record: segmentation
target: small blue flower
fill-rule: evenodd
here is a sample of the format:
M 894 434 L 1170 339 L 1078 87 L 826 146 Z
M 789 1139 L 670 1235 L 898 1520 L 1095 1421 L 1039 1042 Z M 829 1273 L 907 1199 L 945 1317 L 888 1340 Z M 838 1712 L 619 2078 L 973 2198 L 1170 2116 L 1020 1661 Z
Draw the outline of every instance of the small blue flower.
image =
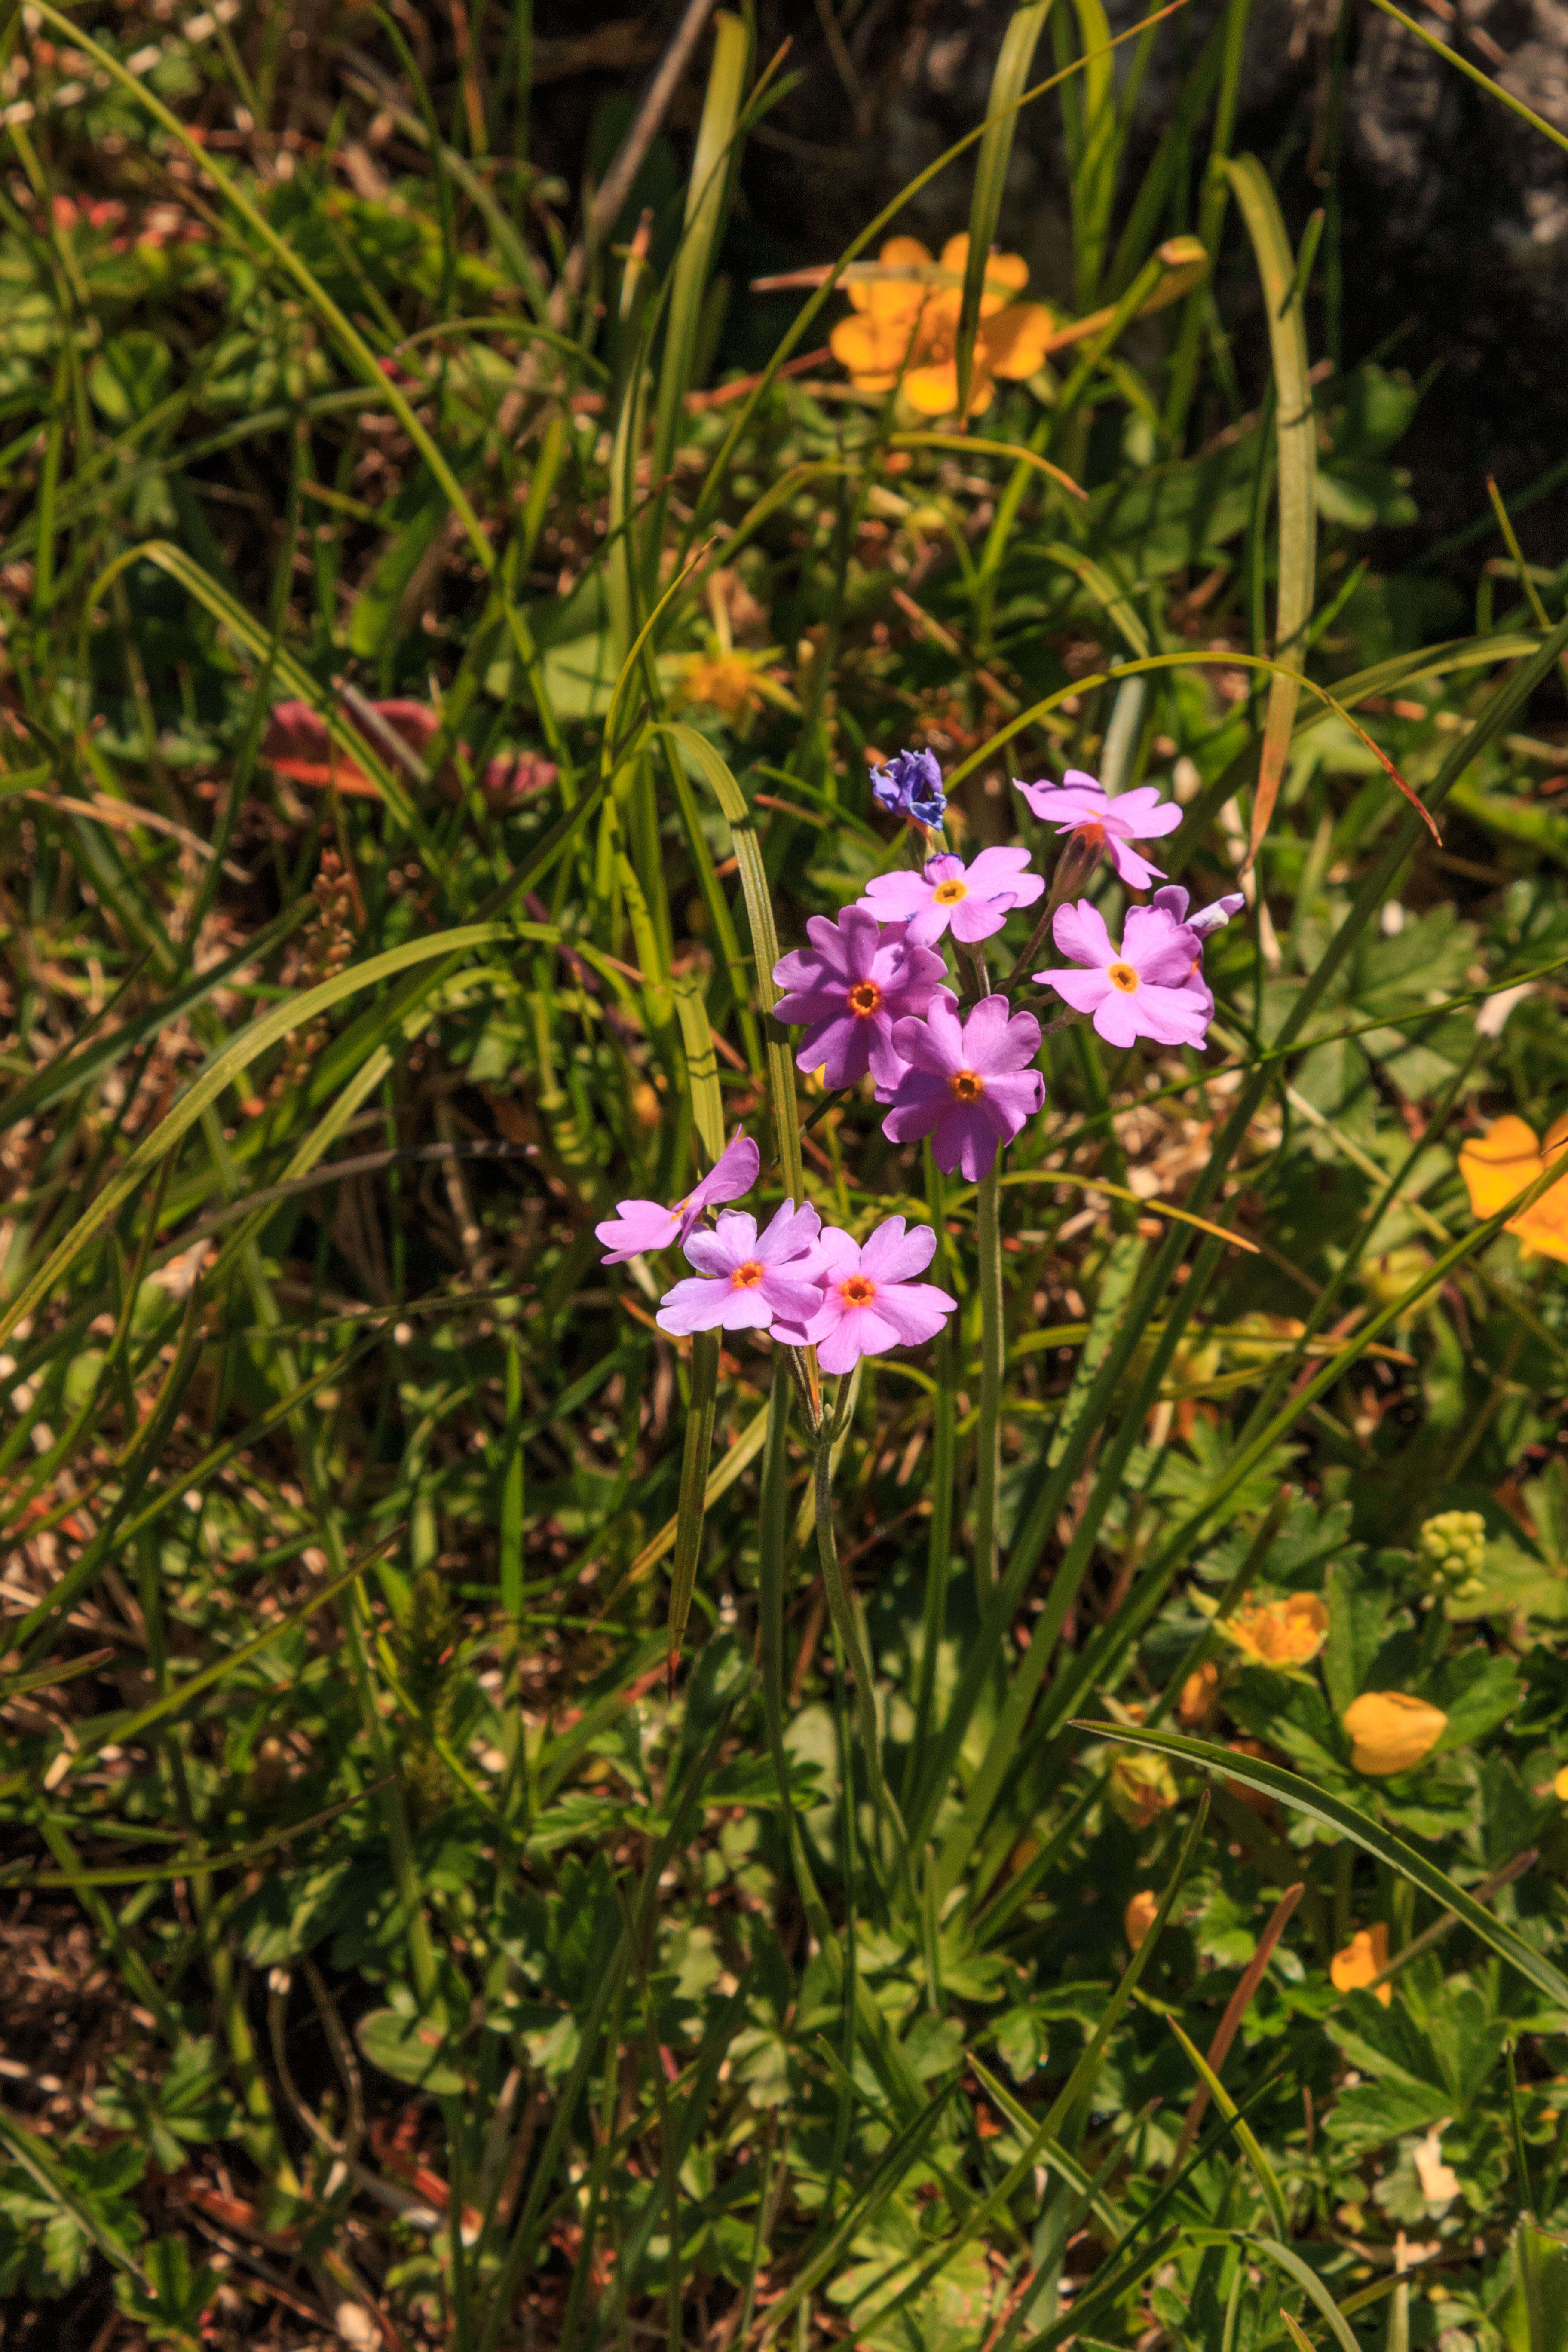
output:
M 886 767 L 872 772 L 871 787 L 874 800 L 891 814 L 904 816 L 911 822 L 933 829 L 942 828 L 946 804 L 940 763 L 931 750 L 905 751 L 898 754 Z

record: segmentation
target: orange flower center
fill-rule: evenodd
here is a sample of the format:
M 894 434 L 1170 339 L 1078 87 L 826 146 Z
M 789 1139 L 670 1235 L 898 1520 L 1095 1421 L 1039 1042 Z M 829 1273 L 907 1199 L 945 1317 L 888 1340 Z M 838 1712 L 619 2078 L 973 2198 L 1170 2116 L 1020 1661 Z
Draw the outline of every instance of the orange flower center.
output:
M 1140 977 L 1135 968 L 1124 961 L 1116 961 L 1108 967 L 1107 975 L 1112 985 L 1121 992 L 1129 994 L 1136 992 L 1140 985 Z
M 856 984 L 847 992 L 847 1003 L 849 1010 L 858 1018 L 868 1018 L 878 1012 L 882 1003 L 882 992 L 875 982 L 868 980 Z
M 955 1099 L 962 1103 L 973 1103 L 980 1099 L 984 1091 L 984 1080 L 978 1073 L 969 1069 L 962 1069 L 950 1077 L 950 1090 Z
M 738 1289 L 749 1289 L 756 1287 L 763 1279 L 765 1269 L 761 1262 L 749 1259 L 734 1269 L 731 1276 L 731 1287 Z
M 933 903 L 942 906 L 953 905 L 966 898 L 969 894 L 966 883 L 960 878 L 954 877 L 943 881 L 937 886 L 933 893 Z
M 1103 846 L 1106 839 L 1106 831 L 1103 824 L 1096 820 L 1087 820 L 1073 828 L 1075 834 L 1089 843 Z
M 870 1278 L 861 1274 L 855 1274 L 839 1286 L 839 1295 L 846 1305 L 856 1307 L 868 1306 L 875 1298 L 877 1286 Z

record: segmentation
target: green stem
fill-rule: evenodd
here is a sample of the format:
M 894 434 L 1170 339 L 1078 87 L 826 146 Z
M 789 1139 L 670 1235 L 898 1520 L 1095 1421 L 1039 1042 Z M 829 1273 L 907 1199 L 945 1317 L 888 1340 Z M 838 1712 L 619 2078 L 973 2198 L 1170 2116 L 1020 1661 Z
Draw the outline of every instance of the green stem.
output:
M 981 1180 L 975 1204 L 981 1312 L 981 1370 L 979 1415 L 976 1435 L 973 1564 L 976 1595 L 984 1612 L 996 1580 L 996 1504 L 1000 1475 L 1001 1425 L 1005 1344 L 999 1206 L 1000 1151 L 987 1174 Z
M 873 1805 L 878 1816 L 892 1818 L 889 1796 L 883 1779 L 871 1673 L 850 1595 L 839 1566 L 832 1511 L 832 1444 L 837 1428 L 825 1429 L 818 1440 L 815 1466 L 816 1534 L 827 1604 L 844 1659 L 853 1675 L 858 1723 Z M 847 1382 L 841 1394 L 847 1397 Z

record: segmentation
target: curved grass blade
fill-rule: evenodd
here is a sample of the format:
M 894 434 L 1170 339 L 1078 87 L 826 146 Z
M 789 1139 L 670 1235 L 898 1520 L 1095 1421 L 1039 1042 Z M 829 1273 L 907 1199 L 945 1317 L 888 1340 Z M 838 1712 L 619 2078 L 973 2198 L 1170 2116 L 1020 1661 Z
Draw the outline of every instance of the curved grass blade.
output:
M 421 962 L 512 938 L 513 925 L 488 922 L 460 927 L 402 944 L 329 979 L 256 1020 L 210 1062 L 166 1117 L 138 1143 L 117 1175 L 79 1219 L 42 1265 L 0 1315 L 0 1342 L 25 1318 L 35 1312 L 63 1275 L 206 1110 L 262 1052 L 344 1000 Z
M 1230 182 L 1251 238 L 1267 308 L 1274 383 L 1278 491 L 1278 578 L 1275 652 L 1285 671 L 1271 682 L 1250 832 L 1248 860 L 1255 859 L 1275 806 L 1290 743 L 1299 689 L 1289 674 L 1302 668 L 1314 593 L 1317 526 L 1315 506 L 1316 416 L 1309 374 L 1303 296 L 1276 194 L 1260 162 L 1251 154 L 1227 164 Z
M 754 995 L 763 1012 L 771 1017 L 777 997 L 773 976 L 780 953 L 766 873 L 751 809 L 734 775 L 719 753 L 696 730 L 679 722 L 666 721 L 656 730 L 693 760 L 710 786 L 729 824 L 752 933 Z M 767 1037 L 766 1051 L 776 1144 L 786 1192 L 798 1204 L 805 1196 L 794 1072 L 788 1047 L 775 1036 Z
M 1503 1922 L 1497 1920 L 1437 1866 L 1355 1808 L 1326 1793 L 1294 1773 L 1225 1748 L 1175 1735 L 1075 1718 L 1069 1727 L 1096 1738 L 1148 1750 L 1232 1778 L 1319 1822 L 1340 1837 L 1347 1838 L 1427 1894 L 1510 1964 L 1555 2006 L 1568 2013 L 1568 1979 Z
M 1279 2231 L 1284 2236 L 1289 2232 L 1289 2219 L 1279 2180 L 1253 2132 L 1208 2060 L 1205 2058 L 1173 2016 L 1167 2016 L 1166 2022 L 1177 2038 L 1208 2095 L 1226 2119 L 1234 2125 L 1238 2141 L 1245 2153 Z
M 714 48 L 688 184 L 683 236 L 673 271 L 654 421 L 651 469 L 654 484 L 662 484 L 668 473 L 684 414 L 684 398 L 692 383 L 710 269 L 722 227 L 728 183 L 736 163 L 736 131 L 751 56 L 752 28 L 741 16 L 721 10 L 714 18 Z M 655 551 L 662 534 L 655 524 L 649 540 Z M 654 515 L 663 516 L 663 497 L 656 494 Z
M 1499 82 L 1489 77 L 1400 9 L 1392 0 L 1373 0 L 1373 4 L 1415 36 L 1457 69 L 1564 152 L 1568 153 L 1568 136 L 1522 102 Z
M 1027 446 L 1001 443 L 955 433 L 921 430 L 892 434 L 888 445 L 894 449 L 926 447 L 958 451 L 966 456 L 988 455 L 1002 457 L 1011 463 L 1034 468 L 1086 503 L 1089 493 L 1063 468 L 1056 465 Z
M 977 160 L 968 223 L 969 239 L 957 333 L 956 355 L 959 419 L 967 418 L 976 336 L 987 268 L 996 233 L 1017 122 L 1017 105 L 1053 0 L 1028 0 L 1008 20 L 992 79 L 986 121 Z
M 1360 2352 L 1357 2337 L 1320 2277 L 1289 2246 L 1258 2234 L 1237 2232 L 1237 2241 L 1252 2246 L 1264 2254 L 1301 2289 L 1327 2323 L 1342 2352 Z M 1305 2344 L 1308 2340 L 1292 2320 L 1289 2323 Z

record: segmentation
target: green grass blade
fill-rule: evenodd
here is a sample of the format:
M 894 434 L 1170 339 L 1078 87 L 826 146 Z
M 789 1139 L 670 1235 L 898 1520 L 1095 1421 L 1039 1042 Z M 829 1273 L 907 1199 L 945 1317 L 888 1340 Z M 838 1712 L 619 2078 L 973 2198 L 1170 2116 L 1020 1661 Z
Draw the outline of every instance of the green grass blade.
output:
M 986 126 L 980 144 L 969 215 L 969 243 L 957 333 L 958 415 L 961 425 L 967 415 L 975 342 L 987 267 L 996 235 L 1017 122 L 1018 104 L 1053 0 L 1031 0 L 1016 9 L 1005 28 L 991 83 Z
M 354 994 L 416 964 L 510 938 L 511 925 L 480 922 L 404 943 L 315 986 L 252 1023 L 209 1063 L 163 1121 L 138 1143 L 120 1171 L 0 1316 L 0 1342 L 39 1306 L 68 1270 L 203 1115 L 262 1052 Z
M 748 20 L 722 10 L 714 16 L 714 48 L 688 184 L 683 236 L 672 276 L 652 436 L 652 479 L 661 485 L 668 475 L 684 418 L 684 396 L 692 386 L 706 292 L 725 216 L 727 186 L 736 164 L 736 135 L 751 60 L 752 33 Z M 656 554 L 661 535 L 656 525 L 649 534 L 650 550 Z M 655 518 L 662 516 L 665 499 L 659 495 L 654 504 Z
M 1317 2273 L 1289 2246 L 1264 2236 L 1248 2234 L 1242 2241 L 1258 2250 L 1300 2287 L 1327 2324 L 1342 2352 L 1361 2352 L 1355 2334 Z
M 1274 387 L 1279 533 L 1275 654 L 1289 672 L 1302 668 L 1314 594 L 1317 529 L 1315 498 L 1317 422 L 1309 372 L 1303 297 L 1275 191 L 1258 158 L 1247 156 L 1229 164 L 1229 180 L 1250 236 L 1267 307 Z M 1249 856 L 1255 859 L 1273 813 L 1290 745 L 1299 689 L 1288 675 L 1275 675 L 1270 685 L 1261 758 L 1252 812 Z
M 1283 2237 L 1289 2235 L 1289 2219 L 1279 2179 L 1252 2131 L 1212 2066 L 1173 2015 L 1165 2020 L 1221 2114 L 1235 2126 L 1237 2141 L 1244 2150 L 1279 2233 Z
M 773 976 L 780 953 L 766 873 L 751 809 L 731 771 L 712 746 L 694 728 L 669 721 L 660 728 L 678 753 L 689 756 L 711 788 L 729 824 L 750 924 L 753 953 L 753 984 L 757 1004 L 769 1016 L 778 997 Z M 794 1070 L 788 1046 L 770 1034 L 765 1047 L 776 1145 L 786 1194 L 799 1203 L 805 1194 Z

